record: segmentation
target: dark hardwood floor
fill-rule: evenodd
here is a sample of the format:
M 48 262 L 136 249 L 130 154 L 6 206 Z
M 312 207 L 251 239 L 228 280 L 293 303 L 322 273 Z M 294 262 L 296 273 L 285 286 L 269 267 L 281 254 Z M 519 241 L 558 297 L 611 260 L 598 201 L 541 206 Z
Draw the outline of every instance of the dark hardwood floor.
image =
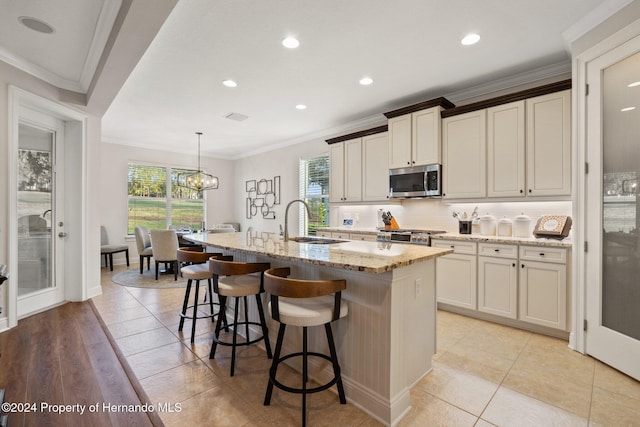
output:
M 61 306 L 19 321 L 17 327 L 0 334 L 0 388 L 5 388 L 5 402 L 36 404 L 31 406 L 32 412 L 9 413 L 8 426 L 163 426 L 157 413 L 132 410 L 141 408 L 114 408 L 114 405 L 142 405 L 149 400 L 133 376 L 133 382 L 127 374 L 129 366 L 118 358 L 118 349 L 113 347 L 93 309 L 90 302 L 77 303 L 67 303 Z M 66 408 L 67 413 L 54 413 L 55 408 L 42 405 L 77 405 Z M 84 404 L 84 414 L 78 413 Z

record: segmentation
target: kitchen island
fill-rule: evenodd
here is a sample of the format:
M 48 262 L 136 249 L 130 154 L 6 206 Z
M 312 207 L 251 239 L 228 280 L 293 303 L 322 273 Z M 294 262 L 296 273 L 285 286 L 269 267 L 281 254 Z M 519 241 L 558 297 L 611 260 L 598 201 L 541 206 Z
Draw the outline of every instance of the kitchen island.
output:
M 349 308 L 348 316 L 333 323 L 333 327 L 347 400 L 387 425 L 395 424 L 410 408 L 410 387 L 431 371 L 436 338 L 435 258 L 452 252 L 453 250 L 384 242 L 345 241 L 331 244 L 313 243 L 284 242 L 279 235 L 268 233 L 250 232 L 246 233 L 201 233 L 184 236 L 188 240 L 208 246 L 234 256 L 234 260 L 252 262 L 270 262 L 272 267 L 291 266 L 291 277 L 310 279 L 345 279 L 348 285 L 342 295 Z M 326 352 L 326 341 L 321 327 L 310 330 L 310 350 Z M 332 377 L 332 369 L 323 359 L 309 361 L 319 368 L 318 381 L 323 382 Z M 299 334 L 292 333 L 288 335 L 282 353 L 300 351 Z M 270 331 L 275 342 L 276 323 L 269 323 Z M 252 305 L 250 317 L 257 319 L 256 306 Z

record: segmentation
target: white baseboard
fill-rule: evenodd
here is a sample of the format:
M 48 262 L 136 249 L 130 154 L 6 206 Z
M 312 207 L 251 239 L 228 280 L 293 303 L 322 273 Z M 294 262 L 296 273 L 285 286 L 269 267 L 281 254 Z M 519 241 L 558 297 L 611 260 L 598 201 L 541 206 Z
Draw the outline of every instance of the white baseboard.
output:
M 0 320 L 0 333 L 5 331 L 9 329 L 8 323 L 8 319 L 9 318 L 5 317 L 1 319 Z
M 89 299 L 97 296 L 102 294 L 102 290 L 101 285 L 97 285 L 87 289 L 87 299 Z

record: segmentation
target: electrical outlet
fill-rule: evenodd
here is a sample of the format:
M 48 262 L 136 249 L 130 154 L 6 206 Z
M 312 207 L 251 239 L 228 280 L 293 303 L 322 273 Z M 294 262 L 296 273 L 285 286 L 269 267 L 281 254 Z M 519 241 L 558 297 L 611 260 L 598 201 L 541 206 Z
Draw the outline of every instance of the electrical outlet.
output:
M 422 282 L 420 278 L 419 278 L 415 280 L 415 295 L 416 297 L 420 295 L 421 293 Z

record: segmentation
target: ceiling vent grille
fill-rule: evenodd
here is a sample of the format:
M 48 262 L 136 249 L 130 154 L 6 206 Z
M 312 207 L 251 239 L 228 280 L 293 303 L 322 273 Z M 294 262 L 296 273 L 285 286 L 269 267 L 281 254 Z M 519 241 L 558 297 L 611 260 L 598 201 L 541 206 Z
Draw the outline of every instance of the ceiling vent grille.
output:
M 241 122 L 249 118 L 248 117 L 248 116 L 238 113 L 230 113 L 225 116 L 223 116 L 227 119 L 233 120 L 236 121 Z

